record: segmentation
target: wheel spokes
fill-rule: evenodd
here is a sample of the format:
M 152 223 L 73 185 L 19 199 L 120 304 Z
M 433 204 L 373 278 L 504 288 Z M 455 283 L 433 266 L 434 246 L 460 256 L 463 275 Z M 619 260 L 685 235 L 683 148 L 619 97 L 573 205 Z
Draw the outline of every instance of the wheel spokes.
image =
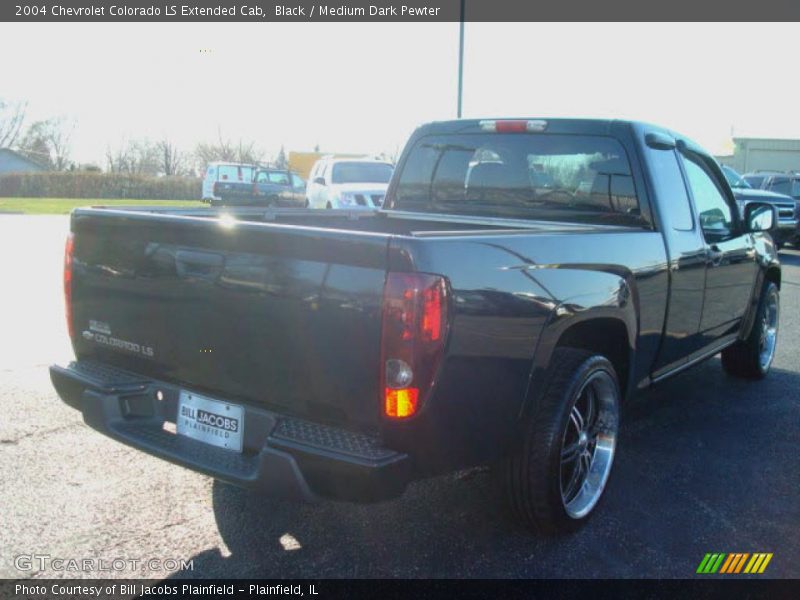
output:
M 579 434 L 584 428 L 584 420 L 582 415 L 577 405 L 572 408 L 570 415 L 570 418 L 576 430 L 576 433 Z
M 560 485 L 562 500 L 567 513 L 573 518 L 580 518 L 591 510 L 601 495 L 612 463 L 616 439 L 618 400 L 614 383 L 603 373 L 597 373 L 588 379 L 573 401 L 563 435 L 560 452 Z
M 564 499 L 567 503 L 572 499 L 579 488 L 578 484 L 583 482 L 583 468 L 582 461 L 578 461 L 575 465 L 566 488 L 562 493 Z
M 563 465 L 568 464 L 574 461 L 579 457 L 580 453 L 580 444 L 577 440 L 568 446 L 563 448 L 561 454 L 561 464 Z

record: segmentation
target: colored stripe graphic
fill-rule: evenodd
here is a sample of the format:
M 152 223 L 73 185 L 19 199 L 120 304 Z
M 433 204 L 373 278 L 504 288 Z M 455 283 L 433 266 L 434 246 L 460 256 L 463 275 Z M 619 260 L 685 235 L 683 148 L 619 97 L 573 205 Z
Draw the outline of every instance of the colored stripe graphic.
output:
M 773 553 L 754 553 L 746 568 L 744 569 L 744 573 L 763 573 L 773 556 Z
M 738 553 L 734 554 L 729 554 L 727 559 L 721 568 L 720 573 L 731 574 L 740 572 L 747 558 L 749 557 L 749 553 Z
M 724 553 L 707 553 L 701 563 L 696 572 L 706 574 L 712 574 L 717 572 L 720 566 L 727 555 Z
M 737 574 L 741 573 L 754 574 L 759 574 L 764 573 L 774 554 L 772 553 L 723 553 L 706 553 L 695 573 L 702 574 Z

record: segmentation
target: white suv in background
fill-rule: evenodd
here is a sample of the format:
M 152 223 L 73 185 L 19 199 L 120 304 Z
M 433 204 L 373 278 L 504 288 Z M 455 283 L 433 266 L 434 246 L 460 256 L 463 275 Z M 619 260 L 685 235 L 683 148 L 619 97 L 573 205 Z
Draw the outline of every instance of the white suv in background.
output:
M 313 208 L 354 209 L 373 209 L 382 207 L 386 192 L 394 167 L 391 163 L 372 159 L 341 158 L 325 157 L 314 163 L 308 180 L 306 193 L 309 207 Z

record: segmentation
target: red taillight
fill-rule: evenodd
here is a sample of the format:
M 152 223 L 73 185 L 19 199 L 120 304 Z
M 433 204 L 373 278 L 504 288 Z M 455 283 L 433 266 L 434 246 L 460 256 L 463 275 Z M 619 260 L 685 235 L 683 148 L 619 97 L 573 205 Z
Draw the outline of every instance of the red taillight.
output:
M 444 278 L 435 275 L 414 273 L 389 273 L 386 281 L 383 300 L 381 386 L 383 393 L 384 415 L 394 418 L 405 418 L 415 415 L 431 387 L 444 350 L 447 327 L 447 288 Z
M 74 244 L 74 234 L 70 233 L 67 237 L 65 247 L 63 280 L 64 286 L 65 312 L 69 337 L 73 339 L 74 335 L 72 313 L 72 275 Z
M 544 131 L 547 127 L 547 122 L 543 120 L 483 120 L 479 122 L 480 128 L 485 131 L 500 133 L 513 133 L 536 132 Z
M 499 133 L 522 132 L 527 132 L 527 121 L 511 120 L 507 120 L 505 121 L 497 121 L 495 125 L 495 131 Z

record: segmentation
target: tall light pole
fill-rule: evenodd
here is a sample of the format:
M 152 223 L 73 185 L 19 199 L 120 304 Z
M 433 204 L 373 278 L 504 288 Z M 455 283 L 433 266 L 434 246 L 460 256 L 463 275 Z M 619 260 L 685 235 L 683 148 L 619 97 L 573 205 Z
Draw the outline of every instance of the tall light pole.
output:
M 464 37 L 465 23 L 465 0 L 460 0 L 460 23 L 459 46 L 458 71 L 457 109 L 457 118 L 462 118 L 463 72 Z

